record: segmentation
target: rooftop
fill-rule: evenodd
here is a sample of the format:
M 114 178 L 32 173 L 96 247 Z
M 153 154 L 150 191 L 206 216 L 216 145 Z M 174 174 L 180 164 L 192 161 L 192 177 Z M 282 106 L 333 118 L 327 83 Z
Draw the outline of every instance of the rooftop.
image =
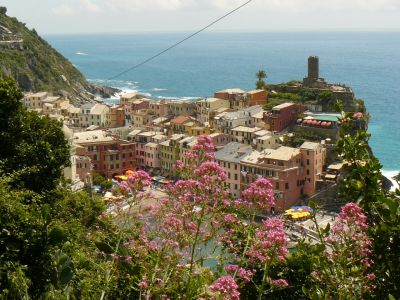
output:
M 192 119 L 189 116 L 181 115 L 176 117 L 170 121 L 171 124 L 175 124 L 179 125 L 183 124 L 187 122 Z
M 138 94 L 134 92 L 132 93 L 128 93 L 121 95 L 121 98 L 130 99 L 135 98 Z
M 40 98 L 45 97 L 49 94 L 46 92 L 37 92 L 39 93 L 29 94 L 28 93 L 27 97 L 38 97 Z
M 246 146 L 240 143 L 235 142 L 231 142 L 226 145 L 221 149 L 215 153 L 215 158 L 218 160 L 232 162 L 239 163 L 242 159 L 244 157 L 252 152 L 252 147 L 250 146 Z
M 132 137 L 137 135 L 143 130 L 139 129 L 134 129 L 136 130 L 132 130 L 128 135 L 130 137 Z
M 149 137 L 153 136 L 157 134 L 157 132 L 149 131 L 145 131 L 147 132 L 142 132 L 137 134 L 138 136 Z
M 236 127 L 232 129 L 231 130 L 231 131 L 244 132 L 251 133 L 261 130 L 261 128 L 257 127 L 249 127 L 243 126 L 240 126 Z
M 83 104 L 81 107 L 81 109 L 90 109 L 95 106 L 95 103 L 85 103 L 87 104 Z
M 73 137 L 74 139 L 74 143 L 78 143 L 76 144 L 82 143 L 103 142 L 110 142 L 114 140 L 112 136 L 109 135 L 106 131 L 100 130 L 97 130 L 93 131 L 88 131 L 76 133 L 75 132 Z
M 254 164 L 258 164 L 262 163 L 262 160 L 268 159 L 284 161 L 288 161 L 299 154 L 300 154 L 300 150 L 299 149 L 283 146 L 282 146 L 277 149 L 266 149 L 261 152 L 255 150 L 249 155 L 243 158 L 242 161 L 244 163 Z
M 258 90 L 252 90 L 247 92 L 247 94 L 254 94 L 262 92 L 264 92 L 264 90 L 260 89 L 256 89 Z
M 92 108 L 90 113 L 94 115 L 99 115 L 103 113 L 108 107 L 106 105 L 100 104 L 95 104 Z
M 158 144 L 152 142 L 148 142 L 150 143 L 145 144 L 145 147 L 156 148 L 158 147 Z
M 219 101 L 225 101 L 222 99 L 217 98 L 209 97 L 211 98 L 206 98 L 199 101 L 199 102 L 204 103 L 211 103 Z
M 237 94 L 242 94 L 246 92 L 239 88 L 230 88 L 232 89 L 227 89 L 220 91 L 216 92 L 219 93 Z
M 266 130 L 258 130 L 260 131 L 256 131 L 255 134 L 257 137 L 260 137 L 268 135 L 271 136 L 272 133 L 270 131 Z
M 48 96 L 50 97 L 45 97 L 47 98 L 43 99 L 43 102 L 50 103 L 54 102 L 60 99 L 60 97 L 56 96 Z
M 312 150 L 316 150 L 320 145 L 319 143 L 311 142 L 304 142 L 301 146 L 300 148 L 303 149 Z
M 261 111 L 253 115 L 252 117 L 258 119 L 263 119 L 264 115 L 264 112 L 266 111 L 262 110 Z
M 72 105 L 70 106 L 69 106 L 67 110 L 68 110 L 69 113 L 74 113 L 76 114 L 80 112 L 80 108 L 79 107 L 75 107 Z
M 284 103 L 280 104 L 276 106 L 273 107 L 272 110 L 280 110 L 285 108 L 290 107 L 294 105 L 294 103 Z

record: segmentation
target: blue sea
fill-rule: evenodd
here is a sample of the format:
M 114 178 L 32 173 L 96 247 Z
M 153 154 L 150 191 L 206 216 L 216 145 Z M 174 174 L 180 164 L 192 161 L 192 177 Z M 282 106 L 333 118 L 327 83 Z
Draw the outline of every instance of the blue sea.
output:
M 139 91 L 155 98 L 184 98 L 212 96 L 215 91 L 227 88 L 237 87 L 247 90 L 254 88 L 255 73 L 263 68 L 268 74 L 267 82 L 278 83 L 296 79 L 301 80 L 307 73 L 307 56 L 317 54 L 320 58 L 320 75 L 329 82 L 344 83 L 352 87 L 358 98 L 364 99 L 371 116 L 369 130 L 372 135 L 371 145 L 375 154 L 380 160 L 386 171 L 400 171 L 400 32 L 354 32 L 350 33 L 334 32 L 314 32 L 237 33 L 207 32 L 201 34 L 150 62 L 114 80 L 106 81 L 111 77 L 159 52 L 184 37 L 188 33 L 151 33 L 92 35 L 53 35 L 45 37 L 51 45 L 68 58 L 90 81 L 115 87 L 128 91 Z

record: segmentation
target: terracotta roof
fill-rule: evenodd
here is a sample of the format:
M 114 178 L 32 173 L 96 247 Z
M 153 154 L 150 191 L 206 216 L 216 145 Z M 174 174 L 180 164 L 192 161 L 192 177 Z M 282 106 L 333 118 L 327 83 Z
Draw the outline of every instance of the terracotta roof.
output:
M 188 116 L 181 115 L 177 117 L 176 117 L 169 122 L 172 124 L 179 124 L 177 125 L 183 124 L 192 119 Z

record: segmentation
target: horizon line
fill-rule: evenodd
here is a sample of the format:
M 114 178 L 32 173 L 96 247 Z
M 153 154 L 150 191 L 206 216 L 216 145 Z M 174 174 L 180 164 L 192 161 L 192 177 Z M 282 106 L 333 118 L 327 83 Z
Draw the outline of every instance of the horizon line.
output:
M 400 33 L 400 28 L 371 28 L 367 29 L 363 28 L 341 29 L 335 29 L 323 29 L 319 30 L 313 29 L 287 29 L 265 30 L 223 30 L 225 29 L 217 30 L 210 30 L 202 34 L 213 33 Z M 115 31 L 93 32 L 54 32 L 40 33 L 40 34 L 49 36 L 52 35 L 95 35 L 114 34 L 118 35 L 139 34 L 145 34 L 168 33 L 187 33 L 192 31 L 190 30 L 138 30 L 136 31 Z

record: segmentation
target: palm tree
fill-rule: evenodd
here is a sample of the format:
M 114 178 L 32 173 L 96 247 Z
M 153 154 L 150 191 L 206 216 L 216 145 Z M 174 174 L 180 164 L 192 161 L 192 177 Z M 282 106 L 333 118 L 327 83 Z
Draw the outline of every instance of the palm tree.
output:
M 264 79 L 268 77 L 267 76 L 266 72 L 263 70 L 259 70 L 256 74 L 257 79 L 258 79 L 256 83 L 256 88 L 259 89 L 264 89 L 266 86 Z
M 263 80 L 268 77 L 267 76 L 267 75 L 265 71 L 263 70 L 259 70 L 256 74 L 256 76 L 260 82 L 261 81 Z

